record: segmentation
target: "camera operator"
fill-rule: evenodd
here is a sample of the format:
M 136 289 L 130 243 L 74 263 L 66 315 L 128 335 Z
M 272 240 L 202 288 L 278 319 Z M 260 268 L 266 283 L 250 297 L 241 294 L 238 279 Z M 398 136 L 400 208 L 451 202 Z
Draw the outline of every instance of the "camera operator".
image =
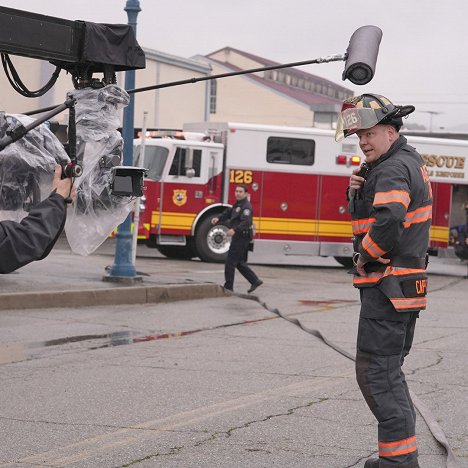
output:
M 71 178 L 62 178 L 62 167 L 58 164 L 55 168 L 51 194 L 45 199 L 29 211 L 29 213 L 21 222 L 5 221 L 0 222 L 0 274 L 9 273 L 33 261 L 44 259 L 51 251 L 64 227 L 66 216 L 67 204 L 72 202 L 76 197 L 76 191 Z

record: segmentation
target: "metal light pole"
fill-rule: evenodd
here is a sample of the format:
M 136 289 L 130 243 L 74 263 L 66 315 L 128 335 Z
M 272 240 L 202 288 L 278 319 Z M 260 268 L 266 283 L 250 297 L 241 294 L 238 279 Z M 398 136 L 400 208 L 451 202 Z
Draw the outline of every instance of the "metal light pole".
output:
M 430 115 L 429 126 L 429 133 L 432 133 L 433 131 L 433 116 L 442 114 L 442 112 L 434 111 L 430 111 L 430 110 L 428 111 L 420 111 L 418 112 L 425 113 L 426 113 Z
M 141 277 L 136 275 L 135 267 L 133 262 L 132 249 L 132 238 L 131 229 L 132 215 L 131 212 L 124 222 L 118 227 L 118 231 L 116 235 L 116 246 L 115 259 L 108 276 L 103 277 L 105 281 L 130 282 L 142 281 Z M 134 113 L 134 95 L 131 93 L 129 105 L 124 109 L 123 120 L 123 138 L 124 142 L 123 155 L 123 165 L 133 166 Z M 136 37 L 137 15 L 141 10 L 139 0 L 127 0 L 125 8 L 128 18 L 128 24 L 133 28 Z M 129 90 L 135 88 L 135 70 L 130 70 L 125 72 L 125 89 Z M 136 225 L 134 228 L 139 229 Z
M 427 111 L 430 115 L 430 133 L 432 133 L 433 129 L 433 116 L 441 114 L 441 112 L 431 111 Z

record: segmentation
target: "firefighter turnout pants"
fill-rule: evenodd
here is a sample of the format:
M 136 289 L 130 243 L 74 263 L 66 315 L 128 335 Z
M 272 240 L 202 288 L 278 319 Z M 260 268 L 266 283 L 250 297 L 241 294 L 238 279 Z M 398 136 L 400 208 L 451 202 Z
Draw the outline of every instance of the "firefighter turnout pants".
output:
M 404 359 L 408 354 L 412 345 L 416 321 L 419 312 L 397 312 L 387 297 L 376 287 L 360 288 L 361 300 L 361 310 L 359 322 L 357 342 L 356 369 L 357 381 L 367 404 L 378 422 L 378 443 L 380 468 L 419 468 L 415 432 L 416 413 L 409 392 L 404 373 L 401 369 Z
M 236 267 L 251 285 L 258 283 L 259 279 L 255 273 L 251 270 L 247 264 L 247 257 L 250 240 L 248 237 L 235 234 L 232 239 L 225 264 L 225 282 L 224 286 L 226 289 L 233 290 L 235 271 Z

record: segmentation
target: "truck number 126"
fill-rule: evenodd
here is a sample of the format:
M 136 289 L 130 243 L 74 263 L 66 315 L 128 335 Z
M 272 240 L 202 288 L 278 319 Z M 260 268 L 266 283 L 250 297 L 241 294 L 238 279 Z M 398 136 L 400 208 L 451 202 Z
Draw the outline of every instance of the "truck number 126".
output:
M 239 184 L 251 184 L 252 182 L 253 174 L 252 176 L 252 171 L 248 170 L 245 171 L 241 170 L 230 170 L 230 183 Z

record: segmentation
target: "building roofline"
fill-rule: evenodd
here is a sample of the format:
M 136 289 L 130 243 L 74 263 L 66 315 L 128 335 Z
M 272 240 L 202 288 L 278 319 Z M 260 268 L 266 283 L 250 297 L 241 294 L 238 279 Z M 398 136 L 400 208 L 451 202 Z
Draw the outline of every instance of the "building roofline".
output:
M 306 72 L 294 67 L 292 67 L 287 69 L 290 74 L 298 76 L 312 79 L 323 84 L 331 85 L 336 88 L 340 88 L 342 91 L 347 92 L 354 94 L 354 92 L 348 88 L 345 87 L 325 78 Z M 252 60 L 256 61 L 265 66 L 269 66 L 282 65 L 279 63 L 250 53 L 228 46 L 222 48 L 210 53 L 206 55 L 209 59 L 211 55 L 228 50 L 228 51 L 232 51 Z
M 339 112 L 341 107 L 342 101 L 326 96 L 299 88 L 293 87 L 286 84 L 280 83 L 262 78 L 253 74 L 246 74 L 244 75 L 240 75 L 278 94 L 287 99 L 291 99 L 304 106 L 305 106 L 314 111 L 335 112 Z M 244 70 L 230 63 L 220 61 L 212 58 L 206 57 L 206 59 L 227 70 L 236 71 L 241 71 Z
M 169 54 L 159 51 L 152 49 L 147 48 L 143 48 L 145 55 L 147 59 L 152 59 L 158 62 L 176 66 L 201 73 L 208 75 L 211 73 L 212 69 L 210 65 L 202 62 L 198 60 L 190 59 L 185 58 Z

